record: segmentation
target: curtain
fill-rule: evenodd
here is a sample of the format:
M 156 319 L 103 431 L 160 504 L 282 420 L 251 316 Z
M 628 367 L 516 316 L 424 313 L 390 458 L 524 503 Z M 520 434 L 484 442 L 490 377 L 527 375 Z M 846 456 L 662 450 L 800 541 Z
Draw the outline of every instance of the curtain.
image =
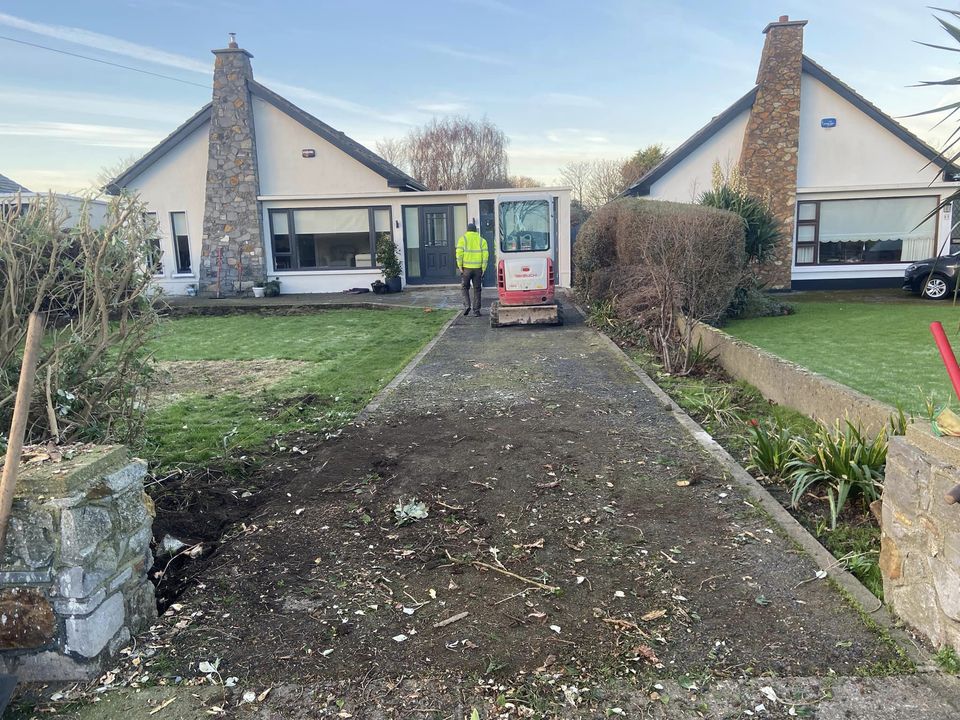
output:
M 927 257 L 932 253 L 935 224 L 935 216 L 921 222 L 935 207 L 936 199 L 931 197 L 823 201 L 820 206 L 819 243 L 891 241 L 903 240 L 903 260 Z

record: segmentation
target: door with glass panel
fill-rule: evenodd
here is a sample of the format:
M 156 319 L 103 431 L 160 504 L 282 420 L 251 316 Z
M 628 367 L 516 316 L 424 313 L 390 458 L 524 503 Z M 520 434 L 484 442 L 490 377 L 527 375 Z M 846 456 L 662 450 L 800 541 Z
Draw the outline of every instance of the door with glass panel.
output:
M 408 283 L 452 283 L 458 280 L 456 265 L 456 239 L 466 231 L 466 205 L 434 205 L 403 208 L 407 278 Z

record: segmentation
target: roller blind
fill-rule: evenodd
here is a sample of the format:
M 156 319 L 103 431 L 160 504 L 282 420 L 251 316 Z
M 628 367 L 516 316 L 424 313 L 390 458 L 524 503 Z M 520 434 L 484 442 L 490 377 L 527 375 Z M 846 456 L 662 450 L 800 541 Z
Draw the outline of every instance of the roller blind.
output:
M 294 221 L 296 234 L 328 234 L 351 233 L 368 233 L 370 229 L 368 211 L 365 207 L 358 209 L 304 210 L 294 211 Z
M 934 216 L 917 226 L 935 208 L 936 200 L 931 197 L 913 198 L 867 199 L 822 202 L 820 208 L 819 243 L 859 242 L 898 240 L 911 241 L 915 245 L 929 240 L 932 248 L 935 225 Z

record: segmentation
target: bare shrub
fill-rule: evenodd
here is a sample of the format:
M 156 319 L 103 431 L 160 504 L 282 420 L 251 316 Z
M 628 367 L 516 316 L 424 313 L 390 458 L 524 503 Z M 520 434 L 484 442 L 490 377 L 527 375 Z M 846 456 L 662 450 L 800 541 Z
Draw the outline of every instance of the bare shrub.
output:
M 139 437 L 145 405 L 144 390 L 150 370 L 145 349 L 158 319 L 149 296 L 156 229 L 142 202 L 123 195 L 112 200 L 104 228 L 92 228 L 86 206 L 76 214 L 74 227 L 64 230 L 64 213 L 52 197 L 32 203 L 25 212 L 16 207 L 0 220 L 0 428 L 9 426 L 19 374 L 20 359 L 29 313 L 36 311 L 46 315 L 47 331 L 39 364 L 28 433 L 30 440 L 65 439 L 131 442 Z
M 611 301 L 618 315 L 638 325 L 669 373 L 688 374 L 696 357 L 691 339 L 694 327 L 699 322 L 716 320 L 728 305 L 743 276 L 746 263 L 743 222 L 731 212 L 691 205 L 625 198 L 610 203 L 592 216 L 581 229 L 576 248 L 577 288 L 588 302 Z

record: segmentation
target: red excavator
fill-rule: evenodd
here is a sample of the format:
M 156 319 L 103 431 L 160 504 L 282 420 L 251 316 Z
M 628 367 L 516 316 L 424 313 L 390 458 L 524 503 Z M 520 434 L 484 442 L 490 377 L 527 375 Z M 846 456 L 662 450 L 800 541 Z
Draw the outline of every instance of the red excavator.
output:
M 563 323 L 562 307 L 555 297 L 556 269 L 557 224 L 552 195 L 511 195 L 498 197 L 496 204 L 496 263 L 498 298 L 492 305 L 490 315 L 492 328 L 515 325 L 559 325 Z

